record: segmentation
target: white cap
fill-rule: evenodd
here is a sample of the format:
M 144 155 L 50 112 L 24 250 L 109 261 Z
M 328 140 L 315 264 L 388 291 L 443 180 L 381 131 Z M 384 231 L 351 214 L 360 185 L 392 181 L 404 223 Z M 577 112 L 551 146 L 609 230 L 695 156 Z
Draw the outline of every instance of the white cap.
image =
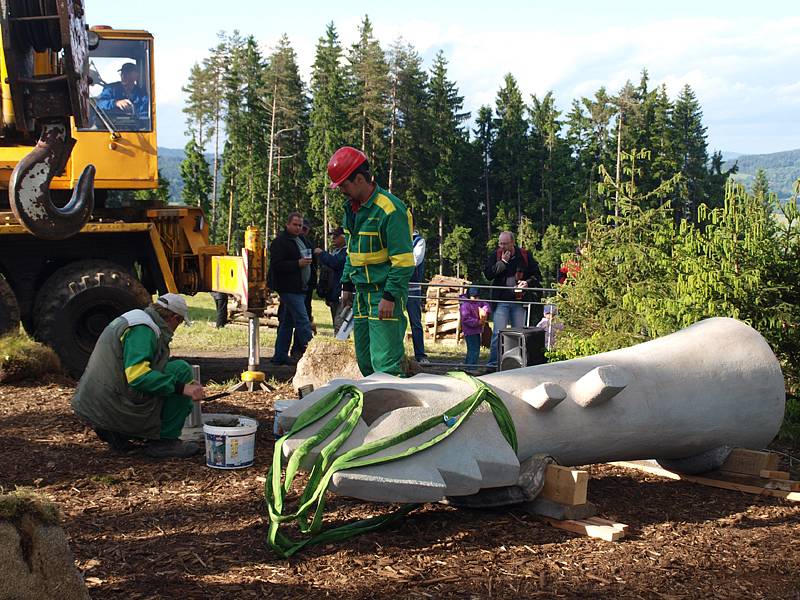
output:
M 190 323 L 188 316 L 188 306 L 183 296 L 179 294 L 172 293 L 168 293 L 159 297 L 156 302 L 176 314 L 182 317 L 187 326 Z

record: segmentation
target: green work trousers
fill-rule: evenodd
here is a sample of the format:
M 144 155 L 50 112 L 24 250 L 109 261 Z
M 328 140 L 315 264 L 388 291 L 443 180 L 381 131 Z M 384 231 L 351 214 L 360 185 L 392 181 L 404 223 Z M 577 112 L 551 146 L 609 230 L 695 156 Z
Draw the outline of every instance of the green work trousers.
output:
M 193 401 L 187 395 L 173 393 L 164 397 L 161 412 L 161 426 L 160 435 L 161 439 L 178 439 L 180 435 L 186 419 L 191 412 Z M 175 376 L 178 381 L 193 381 L 193 375 L 191 366 L 183 360 L 171 360 L 165 365 L 164 372 Z
M 406 299 L 404 297 L 396 298 L 392 317 L 387 319 L 378 319 L 378 307 L 383 295 L 383 287 L 373 284 L 356 285 L 353 305 L 354 323 L 354 337 L 356 356 L 360 371 L 365 377 L 375 372 L 380 372 L 396 375 L 403 375 L 401 363 L 405 354 L 404 339 L 407 323 L 405 312 Z

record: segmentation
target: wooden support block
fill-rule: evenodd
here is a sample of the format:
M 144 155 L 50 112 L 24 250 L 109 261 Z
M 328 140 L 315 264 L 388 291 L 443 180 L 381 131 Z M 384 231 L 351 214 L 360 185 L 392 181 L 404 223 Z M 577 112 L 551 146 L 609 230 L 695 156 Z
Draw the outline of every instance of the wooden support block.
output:
M 734 448 L 726 461 L 719 469 L 723 471 L 759 476 L 762 470 L 777 470 L 779 459 L 777 454 L 740 448 Z
M 627 525 L 613 522 L 595 517 L 579 520 L 558 520 L 545 517 L 541 517 L 547 522 L 554 527 L 575 533 L 608 541 L 615 541 L 626 536 Z
M 555 465 L 548 465 L 544 486 L 539 496 L 566 505 L 576 505 L 585 504 L 587 500 L 587 491 L 589 476 L 589 472 Z
M 760 477 L 768 479 L 789 480 L 790 478 L 790 474 L 784 471 L 766 470 L 767 469 L 760 471 Z
M 546 498 L 538 497 L 534 501 L 523 503 L 521 507 L 525 512 L 558 520 L 568 520 L 585 519 L 596 515 L 597 509 L 593 503 L 589 502 L 577 505 L 567 505 L 552 501 Z

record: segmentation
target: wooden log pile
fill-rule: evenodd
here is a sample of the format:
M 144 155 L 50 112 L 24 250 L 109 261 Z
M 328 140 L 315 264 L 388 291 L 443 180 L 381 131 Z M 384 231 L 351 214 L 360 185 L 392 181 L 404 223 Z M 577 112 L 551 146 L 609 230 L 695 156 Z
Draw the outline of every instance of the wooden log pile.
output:
M 465 292 L 464 286 L 470 285 L 470 281 L 453 277 L 436 275 L 428 283 L 435 284 L 427 287 L 423 324 L 426 337 L 430 340 L 456 344 L 461 337 L 461 331 L 459 305 L 460 305 L 458 297 Z

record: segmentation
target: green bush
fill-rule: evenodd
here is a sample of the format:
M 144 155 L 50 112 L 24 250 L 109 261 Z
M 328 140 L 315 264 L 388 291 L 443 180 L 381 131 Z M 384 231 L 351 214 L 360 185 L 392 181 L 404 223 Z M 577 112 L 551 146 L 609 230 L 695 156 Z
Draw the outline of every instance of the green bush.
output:
M 788 397 L 786 405 L 786 411 L 781 429 L 779 435 L 779 439 L 785 442 L 800 446 L 800 399 L 793 397 Z
M 606 174 L 602 190 L 615 200 L 614 214 L 589 220 L 578 277 L 559 287 L 557 302 L 560 316 L 567 329 L 560 335 L 557 348 L 548 355 L 551 359 L 563 359 L 620 348 L 674 332 L 706 317 L 727 316 L 747 322 L 764 336 L 781 362 L 790 399 L 784 434 L 800 440 L 800 416 L 797 401 L 800 386 L 800 216 L 797 209 L 800 181 L 795 184 L 795 196 L 781 207 L 774 197 L 765 199 L 746 192 L 745 188 L 729 179 L 723 205 L 713 209 L 700 205 L 696 219 L 676 218 L 668 200 L 660 204 L 656 202 L 669 197 L 679 179 L 672 179 L 647 196 L 638 195 L 634 178 L 642 172 L 631 165 L 646 158 L 647 152 L 624 154 L 630 180 L 619 186 Z

